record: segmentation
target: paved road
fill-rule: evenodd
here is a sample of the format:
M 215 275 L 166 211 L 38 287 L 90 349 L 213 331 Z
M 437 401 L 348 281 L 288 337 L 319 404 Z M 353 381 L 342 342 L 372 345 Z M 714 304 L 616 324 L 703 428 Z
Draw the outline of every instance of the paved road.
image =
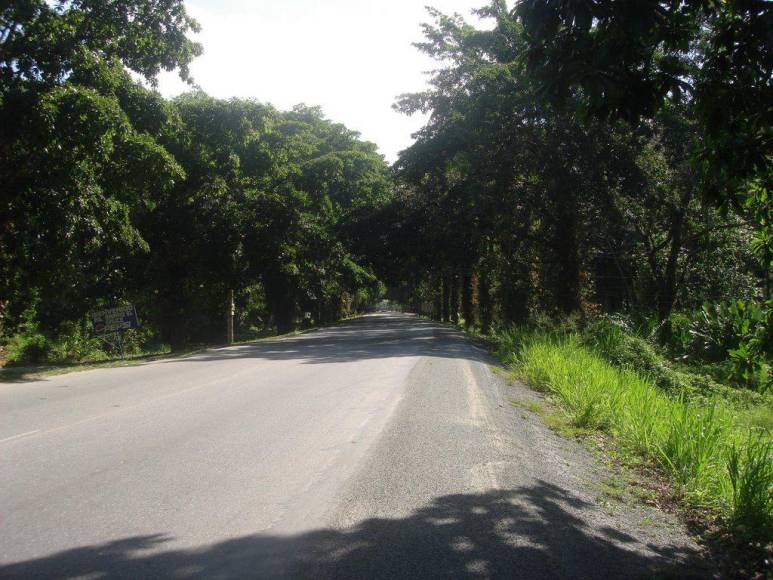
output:
M 688 557 L 694 547 L 670 518 L 641 506 L 613 505 L 600 497 L 597 483 L 605 473 L 592 456 L 576 444 L 554 436 L 536 416 L 511 404 L 512 399 L 536 397 L 521 385 L 508 385 L 490 369 L 486 353 L 456 332 L 406 315 L 377 314 L 297 337 L 209 351 L 193 356 L 129 367 L 94 370 L 0 387 L 0 577 L 434 578 L 439 577 L 570 578 L 630 578 Z

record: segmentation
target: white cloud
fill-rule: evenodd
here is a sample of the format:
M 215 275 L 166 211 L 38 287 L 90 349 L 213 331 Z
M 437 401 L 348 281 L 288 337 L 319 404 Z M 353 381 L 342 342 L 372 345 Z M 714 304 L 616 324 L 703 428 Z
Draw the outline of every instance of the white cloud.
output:
M 321 106 L 328 117 L 360 132 L 364 138 L 377 144 L 389 161 L 412 142 L 411 136 L 426 120 L 421 114 L 410 118 L 391 109 L 397 94 L 421 90 L 426 82 L 423 72 L 432 69 L 435 64 L 410 44 L 422 40 L 420 24 L 428 19 L 422 0 L 271 0 L 185 0 L 188 10 L 201 24 L 202 32 L 195 38 L 204 45 L 204 54 L 193 62 L 191 70 L 197 84 L 208 93 L 219 98 L 237 97 L 253 98 L 287 110 L 298 103 Z M 458 12 L 473 21 L 470 11 L 486 0 L 429 0 L 430 4 L 447 13 Z M 173 96 L 188 89 L 172 72 L 159 77 L 159 88 L 165 96 Z

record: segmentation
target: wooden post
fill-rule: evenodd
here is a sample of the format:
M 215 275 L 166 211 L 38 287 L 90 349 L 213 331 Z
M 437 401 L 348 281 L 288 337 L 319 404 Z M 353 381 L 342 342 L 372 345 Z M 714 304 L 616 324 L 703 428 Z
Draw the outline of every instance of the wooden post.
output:
M 227 310 L 227 344 L 233 344 L 234 340 L 234 316 L 235 312 L 234 295 L 234 290 L 232 289 L 228 290 Z

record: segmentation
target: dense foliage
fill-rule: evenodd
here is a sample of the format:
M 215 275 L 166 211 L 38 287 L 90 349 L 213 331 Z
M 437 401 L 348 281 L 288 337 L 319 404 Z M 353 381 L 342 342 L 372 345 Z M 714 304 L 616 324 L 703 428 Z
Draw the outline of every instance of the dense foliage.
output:
M 392 189 L 389 170 L 373 145 L 360 141 L 356 133 L 325 119 L 318 109 L 300 106 L 289 113 L 246 100 L 220 101 L 195 91 L 168 102 L 130 75 L 131 70 L 152 82 L 159 70 L 177 68 L 186 79 L 188 62 L 202 49 L 187 39 L 186 31 L 197 28 L 179 0 L 85 1 L 52 3 L 33 0 L 6 5 L 1 12 L 0 96 L 0 177 L 4 191 L 0 214 L 0 301 L 11 360 L 80 359 L 99 348 L 89 336 L 85 313 L 100 306 L 130 301 L 136 304 L 144 325 L 141 335 L 127 338 L 179 348 L 188 343 L 224 340 L 227 290 L 236 290 L 241 333 L 272 326 L 285 333 L 307 311 L 311 322 L 331 320 L 357 307 L 379 291 L 379 284 L 357 242 L 370 211 L 386 201 Z
M 770 388 L 771 326 L 770 78 L 771 52 L 765 31 L 771 9 L 763 3 L 717 5 L 706 2 L 636 4 L 523 1 L 512 10 L 498 0 L 479 11 L 494 24 L 484 31 L 434 10 L 420 49 L 440 61 L 427 92 L 401 96 L 396 107 L 405 112 L 430 111 L 430 121 L 396 163 L 397 182 L 373 147 L 311 106 L 284 112 L 253 101 L 214 99 L 195 91 L 168 102 L 146 86 L 160 70 L 178 69 L 187 80 L 189 63 L 202 49 L 185 35 L 198 27 L 178 0 L 111 2 L 27 0 L 3 7 L 0 61 L 0 173 L 5 193 L 0 212 L 0 298 L 4 334 L 13 358 L 80 358 L 94 348 L 84 314 L 95 307 L 129 300 L 139 305 L 145 328 L 133 341 L 179 346 L 221 339 L 227 291 L 236 290 L 241 334 L 270 327 L 285 333 L 303 320 L 326 321 L 352 310 L 380 291 L 377 275 L 389 283 L 396 297 L 437 318 L 489 329 L 524 322 L 540 313 L 558 316 L 622 312 L 672 356 L 701 365 L 715 378 L 761 391 Z
M 420 49 L 439 61 L 427 91 L 401 96 L 396 106 L 405 113 L 428 112 L 429 121 L 393 167 L 356 133 L 325 118 L 319 109 L 301 105 L 287 112 L 250 100 L 218 100 L 196 90 L 167 101 L 151 88 L 160 70 L 176 70 L 189 81 L 188 64 L 203 50 L 186 35 L 199 28 L 179 0 L 21 0 L 0 5 L 0 356 L 11 362 L 77 361 L 110 354 L 88 328 L 89 310 L 132 301 L 140 313 L 143 328 L 124 337 L 136 352 L 224 341 L 229 293 L 236 295 L 237 333 L 243 338 L 337 319 L 382 296 L 386 282 L 392 298 L 427 316 L 494 334 L 525 378 L 556 396 L 576 426 L 598 428 L 619 438 L 629 450 L 660 465 L 695 503 L 725 510 L 744 538 L 765 538 L 773 528 L 770 426 L 773 355 L 773 200 L 771 196 L 773 101 L 773 4 L 762 0 L 728 1 L 521 0 L 511 9 L 504 0 L 494 0 L 478 12 L 492 23 L 483 31 L 433 9 Z
M 457 16 L 434 11 L 419 48 L 439 62 L 427 91 L 401 96 L 396 107 L 407 113 L 427 112 L 431 118 L 396 164 L 400 190 L 384 211 L 391 260 L 384 274 L 397 298 L 430 317 L 491 334 L 510 367 L 533 386 L 545 390 L 572 426 L 607 433 L 628 462 L 651 465 L 669 477 L 676 494 L 690 505 L 721 514 L 736 540 L 766 542 L 773 527 L 773 351 L 771 158 L 772 83 L 771 7 L 765 2 L 644 2 L 524 0 L 510 9 L 503 0 L 495 0 L 479 11 L 492 25 L 478 30 Z M 764 553 L 750 555 L 763 567 Z
M 427 92 L 402 96 L 397 105 L 404 112 L 426 111 L 432 115 L 413 146 L 403 152 L 396 166 L 404 189 L 393 203 L 391 251 L 400 256 L 389 280 L 399 280 L 401 297 L 435 318 L 489 327 L 523 323 L 539 312 L 562 317 L 576 312 L 588 320 L 601 313 L 623 312 L 638 323 L 650 318 L 653 338 L 674 355 L 700 363 L 722 363 L 723 380 L 763 391 L 771 388 L 771 265 L 769 179 L 771 148 L 768 137 L 770 101 L 737 112 L 762 128 L 740 138 L 757 139 L 749 166 L 733 165 L 734 175 L 708 177 L 706 145 L 727 129 L 716 126 L 728 120 L 706 116 L 706 84 L 719 73 L 691 61 L 717 64 L 718 39 L 736 7 L 704 7 L 697 14 L 680 4 L 692 20 L 670 31 L 681 38 L 664 38 L 661 19 L 648 20 L 668 3 L 619 4 L 599 2 L 588 17 L 561 13 L 591 5 L 581 2 L 521 2 L 513 11 L 497 0 L 479 12 L 494 21 L 491 29 L 477 30 L 458 17 L 432 11 L 436 23 L 425 26 L 426 41 L 417 46 L 440 62 Z M 743 53 L 757 65 L 767 64 L 767 39 L 749 38 L 762 44 Z M 645 50 L 646 42 L 679 56 L 657 58 Z M 770 10 L 760 7 L 749 25 L 756 30 Z M 733 90 L 745 94 L 749 87 L 737 82 Z M 583 66 L 603 73 L 583 75 Z M 665 82 L 666 69 L 677 76 Z M 655 60 L 641 65 L 645 53 Z

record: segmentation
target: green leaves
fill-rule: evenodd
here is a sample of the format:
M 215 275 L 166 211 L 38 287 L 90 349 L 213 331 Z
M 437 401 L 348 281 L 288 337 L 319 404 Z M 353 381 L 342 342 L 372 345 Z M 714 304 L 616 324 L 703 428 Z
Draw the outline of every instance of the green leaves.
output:
M 328 312 L 327 317 L 335 317 L 342 295 L 353 295 L 376 284 L 362 254 L 356 250 L 361 209 L 390 194 L 391 184 L 385 163 L 372 146 L 359 140 L 356 133 L 325 119 L 318 108 L 299 107 L 287 113 L 250 100 L 219 100 L 195 91 L 172 101 L 180 127 L 162 138 L 166 148 L 183 167 L 185 175 L 146 219 L 143 227 L 151 245 L 152 285 L 163 288 L 162 294 L 189 310 L 195 303 L 212 328 L 222 315 L 217 297 L 230 288 L 260 287 L 265 293 L 266 305 L 279 328 L 289 330 L 300 312 Z M 185 330 L 191 340 L 201 329 Z M 173 290 L 181 285 L 186 289 L 183 297 Z M 174 269 L 165 266 L 176 261 Z
M 727 358 L 730 362 L 728 379 L 737 384 L 763 393 L 773 388 L 773 308 L 770 302 L 754 302 L 737 300 L 715 304 L 706 302 L 690 326 L 693 339 L 690 349 L 699 358 L 711 361 L 720 361 Z
M 96 61 L 109 62 L 114 59 L 152 82 L 160 71 L 179 69 L 182 78 L 189 80 L 188 64 L 201 53 L 201 46 L 188 38 L 187 33 L 199 31 L 198 24 L 186 12 L 182 0 L 79 0 L 51 3 L 40 0 L 22 0 L 6 4 L 0 11 L 0 31 L 3 41 L 0 57 L 0 77 L 7 82 L 39 82 L 48 85 L 64 82 L 73 72 Z
M 39 317 L 48 330 L 66 318 L 75 319 L 98 301 L 126 294 L 131 262 L 151 249 L 139 225 L 140 215 L 157 206 L 162 194 L 185 177 L 180 166 L 156 139 L 172 120 L 164 100 L 131 79 L 127 68 L 152 81 L 160 70 L 179 68 L 182 76 L 187 79 L 187 65 L 201 48 L 185 36 L 197 27 L 179 0 L 65 1 L 21 0 L 0 7 L 0 173 L 5 195 L 0 213 L 0 301 L 11 300 L 12 317 L 26 307 L 32 290 L 40 293 Z
M 524 0 L 517 5 L 513 15 L 524 27 L 527 46 L 522 53 L 528 75 L 536 81 L 538 96 L 566 110 L 582 109 L 595 119 L 622 119 L 634 123 L 654 117 L 672 102 L 685 102 L 696 119 L 703 135 L 697 154 L 702 193 L 715 204 L 739 207 L 749 193 L 749 184 L 760 180 L 770 187 L 773 110 L 770 106 L 773 51 L 768 33 L 773 25 L 773 7 L 763 0 L 744 2 L 712 2 L 701 0 L 674 3 L 657 0 L 630 2 L 605 1 L 590 3 L 584 1 Z

